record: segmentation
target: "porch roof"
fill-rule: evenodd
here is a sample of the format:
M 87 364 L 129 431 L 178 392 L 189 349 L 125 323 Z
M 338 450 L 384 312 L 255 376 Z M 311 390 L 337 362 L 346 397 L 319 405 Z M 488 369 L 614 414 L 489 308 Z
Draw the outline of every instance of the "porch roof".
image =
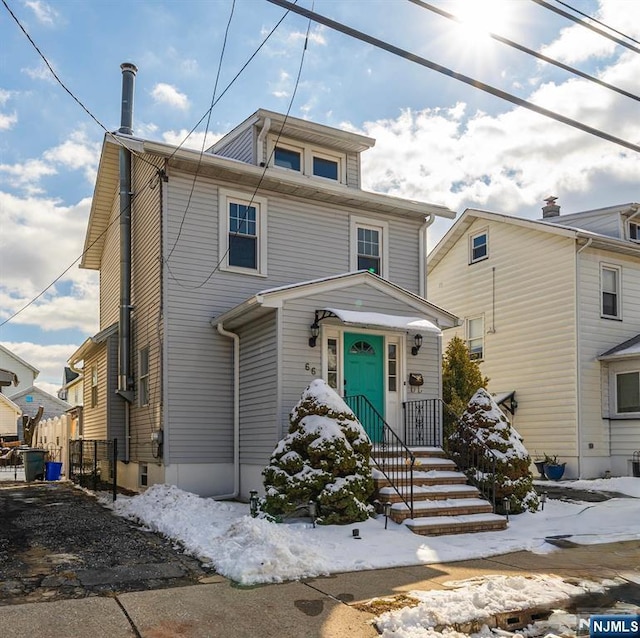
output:
M 322 310 L 332 313 L 345 325 L 352 325 L 378 327 L 388 328 L 402 330 L 419 330 L 441 334 L 440 328 L 432 322 L 426 319 L 415 316 L 399 316 L 373 312 L 356 311 L 332 308 L 323 308 Z
M 596 358 L 601 361 L 609 361 L 614 360 L 640 357 L 640 334 L 639 334 L 624 342 L 623 342 L 601 354 L 601 355 Z

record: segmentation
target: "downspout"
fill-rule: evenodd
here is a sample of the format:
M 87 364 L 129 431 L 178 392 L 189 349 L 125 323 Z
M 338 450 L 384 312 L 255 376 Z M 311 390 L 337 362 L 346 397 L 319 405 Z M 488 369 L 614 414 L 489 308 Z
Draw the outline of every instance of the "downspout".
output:
M 419 295 L 426 299 L 427 293 L 427 279 L 426 275 L 427 263 L 427 230 L 432 225 L 435 220 L 435 216 L 433 214 L 429 214 L 420 228 L 419 235 Z
M 132 163 L 131 152 L 122 145 L 119 152 L 120 192 L 120 299 L 119 322 L 119 361 L 117 393 L 125 399 L 124 409 L 125 413 L 124 423 L 125 437 L 124 462 L 130 462 L 130 406 L 134 399 L 133 380 L 131 373 L 131 218 L 132 190 Z M 132 63 L 122 63 L 121 67 L 122 73 L 122 101 L 120 134 L 132 135 L 134 81 L 137 68 Z
M 257 156 L 259 160 L 258 164 L 263 168 L 266 164 L 266 155 L 264 149 L 264 141 L 266 136 L 270 129 L 271 125 L 271 119 L 267 117 L 264 121 L 263 127 L 260 132 L 257 138 Z
M 234 474 L 234 482 L 233 491 L 228 494 L 215 495 L 211 498 L 218 500 L 228 500 L 237 498 L 240 491 L 240 460 L 239 455 L 240 433 L 240 401 L 239 392 L 240 370 L 240 340 L 239 335 L 225 329 L 221 321 L 216 324 L 217 331 L 224 336 L 233 339 L 233 356 L 234 360 L 233 369 L 233 412 L 234 448 L 233 452 Z
M 576 347 L 577 351 L 576 372 L 577 389 L 576 406 L 577 428 L 577 443 L 578 447 L 577 464 L 577 472 L 578 478 L 581 478 L 582 451 L 581 404 L 581 380 L 582 376 L 581 371 L 581 323 L 580 319 L 581 315 L 579 306 L 580 302 L 580 287 L 581 283 L 579 259 L 580 253 L 592 244 L 594 238 L 588 238 L 587 242 L 576 251 L 575 263 L 576 271 L 576 290 L 575 295 L 576 317 Z

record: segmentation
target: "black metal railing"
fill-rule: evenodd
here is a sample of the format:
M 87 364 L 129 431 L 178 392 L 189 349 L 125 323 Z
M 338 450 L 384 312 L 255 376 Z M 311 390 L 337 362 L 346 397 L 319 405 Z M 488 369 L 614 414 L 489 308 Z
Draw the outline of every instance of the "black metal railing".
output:
M 94 491 L 103 490 L 108 490 L 112 491 L 114 502 L 117 496 L 117 439 L 111 440 L 70 440 L 69 445 L 69 479 L 73 482 Z
M 474 485 L 485 499 L 491 503 L 494 513 L 496 509 L 496 470 L 497 458 L 495 454 L 477 435 L 474 429 L 468 426 L 450 409 L 446 403 L 442 402 L 443 410 L 452 427 L 451 432 L 444 442 L 444 449 L 448 457 L 455 462 L 458 469 L 465 474 L 470 484 Z
M 443 447 L 443 408 L 444 404 L 441 399 L 419 399 L 421 400 L 403 402 L 404 426 L 404 441 L 406 445 L 413 447 Z
M 413 517 L 413 473 L 415 461 L 415 457 L 407 446 L 395 433 L 376 409 L 365 396 L 361 395 L 343 397 L 347 404 L 355 414 L 369 436 L 372 444 L 372 458 L 374 463 L 409 510 L 411 519 Z

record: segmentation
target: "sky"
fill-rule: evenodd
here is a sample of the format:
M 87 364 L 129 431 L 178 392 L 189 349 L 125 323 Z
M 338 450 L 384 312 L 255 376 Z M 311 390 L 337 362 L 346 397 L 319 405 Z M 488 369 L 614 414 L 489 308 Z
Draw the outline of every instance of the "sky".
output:
M 1 0 L 0 11 L 0 343 L 40 370 L 36 384 L 53 394 L 60 387 L 64 364 L 80 344 L 98 330 L 98 274 L 78 268 L 104 133 L 120 127 L 121 62 L 137 64 L 133 133 L 141 137 L 172 143 L 183 143 L 196 149 L 216 140 L 260 107 L 372 136 L 377 144 L 361 157 L 364 189 L 446 206 L 461 213 L 467 206 L 538 219 L 546 196 L 556 196 L 565 213 L 639 201 L 640 159 L 636 152 L 548 119 L 441 74 L 309 21 L 263 0 L 93 1 Z M 314 0 L 313 10 L 441 65 L 634 144 L 639 144 L 638 102 L 488 39 L 483 27 L 634 94 L 640 94 L 640 55 L 527 0 L 434 0 L 432 4 L 470 20 L 462 26 L 407 0 Z M 575 8 L 640 41 L 640 4 L 634 0 L 573 0 Z M 431 247 L 447 231 L 452 221 L 439 220 L 431 227 Z M 33 45 L 37 46 L 68 90 L 56 81 Z M 7 6 L 34 42 L 28 40 Z M 311 0 L 299 0 L 300 6 L 311 8 Z

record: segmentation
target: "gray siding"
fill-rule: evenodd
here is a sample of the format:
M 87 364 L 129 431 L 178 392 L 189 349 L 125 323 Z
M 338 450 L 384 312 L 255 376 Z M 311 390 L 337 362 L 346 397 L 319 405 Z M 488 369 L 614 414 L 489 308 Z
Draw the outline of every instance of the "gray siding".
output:
M 255 165 L 257 162 L 254 155 L 255 144 L 254 139 L 254 126 L 245 131 L 240 135 L 230 142 L 217 150 L 216 154 L 234 159 Z
M 280 436 L 276 411 L 277 399 L 277 346 L 276 312 L 274 310 L 267 319 L 247 326 L 240 331 L 240 426 L 241 436 L 240 463 L 249 463 L 266 464 Z
M 621 234 L 622 226 L 620 215 L 610 211 L 598 214 L 578 216 L 565 220 L 562 215 L 552 220 L 554 223 L 563 224 L 573 227 L 613 237 L 624 238 Z
M 118 439 L 118 458 L 123 458 L 125 447 L 125 429 L 124 425 L 125 415 L 125 400 L 116 394 L 118 374 L 118 356 L 119 342 L 117 334 L 108 338 L 105 353 L 107 358 L 106 379 L 106 427 L 103 431 L 106 433 L 101 437 L 96 438 Z M 104 382 L 99 383 L 99 388 L 105 387 Z M 87 434 L 85 429 L 85 439 L 90 438 Z
M 346 186 L 353 188 L 360 188 L 360 153 L 347 153 L 346 160 Z

